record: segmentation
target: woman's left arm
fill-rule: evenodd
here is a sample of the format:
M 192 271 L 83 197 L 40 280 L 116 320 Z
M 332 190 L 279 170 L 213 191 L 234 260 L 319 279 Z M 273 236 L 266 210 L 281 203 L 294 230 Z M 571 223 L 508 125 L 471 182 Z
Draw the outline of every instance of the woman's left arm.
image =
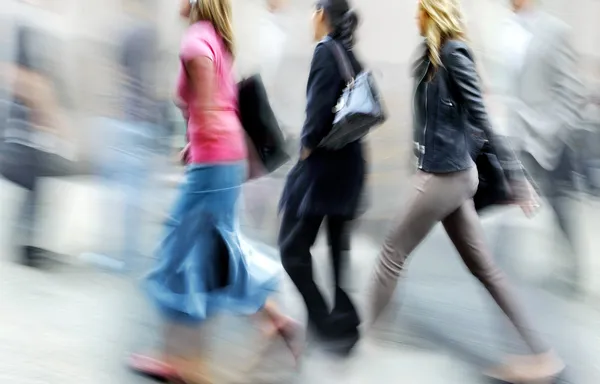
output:
M 193 93 L 195 97 L 189 106 L 197 115 L 204 115 L 216 112 L 214 105 L 215 73 L 213 61 L 210 57 L 200 56 L 187 60 L 184 64 L 192 85 Z
M 184 116 L 189 122 L 189 109 L 193 109 L 195 115 L 200 117 L 204 121 L 213 114 L 218 113 L 214 107 L 215 73 L 213 61 L 211 57 L 203 56 L 198 56 L 185 60 L 183 63 L 186 72 L 192 86 L 192 91 L 195 97 L 188 107 L 188 116 Z M 189 130 L 186 129 L 186 145 L 180 154 L 180 161 L 184 164 L 189 163 L 190 141 Z
M 463 47 L 459 46 L 441 57 L 445 67 L 449 74 L 452 81 L 456 87 L 460 97 L 460 101 L 466 110 L 475 126 L 484 132 L 491 145 L 494 149 L 504 169 L 510 171 L 511 175 L 516 179 L 520 179 L 523 175 L 521 164 L 513 150 L 505 139 L 495 133 L 486 110 L 478 74 L 475 64 L 467 47 Z
M 443 57 L 444 64 L 458 90 L 464 107 L 478 128 L 483 130 L 490 144 L 495 151 L 498 158 L 511 183 L 516 201 L 527 216 L 531 216 L 539 206 L 539 199 L 535 191 L 526 177 L 522 166 L 507 140 L 501 136 L 497 135 L 494 131 L 485 107 L 475 64 L 466 46 L 456 48 Z
M 333 122 L 334 116 L 333 110 L 338 100 L 340 89 L 341 76 L 337 64 L 336 59 L 331 50 L 326 44 L 322 43 L 316 47 L 311 66 L 307 88 L 307 97 L 306 116 L 302 131 L 302 152 L 301 157 L 306 158 L 320 143 L 323 139 L 331 130 Z

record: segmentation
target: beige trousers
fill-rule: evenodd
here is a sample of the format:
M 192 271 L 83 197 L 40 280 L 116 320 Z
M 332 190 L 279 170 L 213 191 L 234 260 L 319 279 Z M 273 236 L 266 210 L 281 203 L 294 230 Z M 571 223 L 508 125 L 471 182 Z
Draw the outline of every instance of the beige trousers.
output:
M 481 224 L 472 200 L 478 185 L 478 170 L 474 167 L 467 170 L 448 174 L 434 174 L 418 171 L 413 178 L 413 186 L 408 200 L 395 220 L 384 243 L 376 265 L 374 281 L 371 291 L 371 316 L 374 321 L 378 318 L 390 301 L 408 257 L 438 222 L 442 223 L 447 233 L 469 270 L 485 287 L 502 310 L 506 314 L 528 346 L 536 353 L 547 352 L 548 348 L 528 326 L 526 318 L 515 297 L 510 291 L 505 276 L 495 263 L 486 242 Z

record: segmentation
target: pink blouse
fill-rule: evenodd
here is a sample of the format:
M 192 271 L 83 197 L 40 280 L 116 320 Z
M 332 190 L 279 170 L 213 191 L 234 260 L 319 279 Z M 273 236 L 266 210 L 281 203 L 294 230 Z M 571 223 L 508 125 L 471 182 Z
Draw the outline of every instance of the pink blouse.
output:
M 185 33 L 182 40 L 180 56 L 182 63 L 198 57 L 206 57 L 213 61 L 216 82 L 213 106 L 218 110 L 207 114 L 193 109 L 195 95 L 191 83 L 182 64 L 180 66 L 177 88 L 177 95 L 186 106 L 182 108 L 184 115 L 189 117 L 188 124 L 188 136 L 190 144 L 190 163 L 213 163 L 239 161 L 246 158 L 245 133 L 238 118 L 238 91 L 233 72 L 233 60 L 222 39 L 211 23 L 202 21 L 191 25 Z

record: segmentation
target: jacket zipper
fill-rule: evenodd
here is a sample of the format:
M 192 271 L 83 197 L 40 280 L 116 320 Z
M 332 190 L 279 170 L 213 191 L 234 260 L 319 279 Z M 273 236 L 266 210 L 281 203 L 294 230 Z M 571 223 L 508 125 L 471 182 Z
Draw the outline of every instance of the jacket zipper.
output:
M 421 158 L 419 166 L 419 169 L 422 169 L 426 150 L 426 145 L 425 147 L 426 139 L 427 128 L 428 116 L 428 82 L 426 82 L 425 95 L 425 121 L 422 138 L 423 142 L 421 153 Z
M 419 169 L 421 169 L 423 165 L 423 161 L 425 152 L 425 136 L 427 128 L 427 102 L 428 84 L 426 84 L 425 97 L 425 124 L 423 132 L 423 136 L 421 140 L 422 142 L 417 143 L 419 147 L 418 149 L 420 156 L 420 160 L 419 158 L 418 165 Z M 428 62 L 425 71 L 423 75 L 417 84 L 413 96 L 413 114 L 416 119 L 415 99 L 420 85 L 428 73 L 429 64 Z

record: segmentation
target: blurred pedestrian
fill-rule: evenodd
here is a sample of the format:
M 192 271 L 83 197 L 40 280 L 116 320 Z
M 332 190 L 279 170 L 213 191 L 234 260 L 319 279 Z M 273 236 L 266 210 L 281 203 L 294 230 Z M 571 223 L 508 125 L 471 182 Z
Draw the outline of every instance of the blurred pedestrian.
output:
M 119 46 L 119 56 L 117 76 L 113 80 L 119 82 L 119 101 L 117 110 L 112 112 L 116 118 L 100 119 L 97 123 L 97 129 L 103 132 L 102 137 L 108 140 L 98 165 L 100 175 L 110 195 L 117 191 L 122 198 L 124 208 L 122 226 L 124 233 L 122 245 L 116 255 L 110 255 L 105 248 L 98 253 L 85 253 L 81 256 L 85 261 L 118 270 L 138 270 L 140 258 L 140 242 L 143 226 L 142 214 L 145 202 L 153 188 L 149 188 L 150 177 L 156 167 L 154 161 L 160 149 L 159 144 L 163 134 L 157 100 L 155 76 L 158 56 L 157 32 L 148 7 L 136 1 L 130 4 L 129 13 L 134 18 L 122 29 L 122 39 Z M 115 202 L 113 199 L 102 212 L 112 212 L 105 222 L 114 221 Z M 102 224 L 102 228 L 113 228 Z
M 481 130 L 494 149 L 509 178 L 521 206 L 527 214 L 537 205 L 531 188 L 514 153 L 492 129 L 484 104 L 478 77 L 471 50 L 466 42 L 467 38 L 459 0 L 419 0 L 416 24 L 425 40 L 421 48 L 422 53 L 413 68 L 414 79 L 413 120 L 415 152 L 418 158 L 418 170 L 412 179 L 412 188 L 406 203 L 395 220 L 380 253 L 375 269 L 375 278 L 370 292 L 372 320 L 376 321 L 389 303 L 410 255 L 437 223 L 441 222 L 468 269 L 484 286 L 533 352 L 532 356 L 510 359 L 507 364 L 485 373 L 491 377 L 513 383 L 547 379 L 556 375 L 564 369 L 564 365 L 530 327 L 516 296 L 511 291 L 504 274 L 497 266 L 487 245 L 483 231 L 473 200 L 479 181 L 477 168 L 472 158 L 472 145 L 474 140 L 471 136 L 469 122 Z
M 268 93 L 271 98 L 273 98 L 273 93 L 286 45 L 287 39 L 286 32 L 284 28 L 283 21 L 280 16 L 287 2 L 286 0 L 266 0 L 266 12 L 264 12 L 260 21 L 259 37 L 260 51 L 260 73 Z
M 358 327 L 360 320 L 353 303 L 343 288 L 344 269 L 350 248 L 350 229 L 352 222 L 357 216 L 363 194 L 366 172 L 363 143 L 359 141 L 353 142 L 338 150 L 318 148 L 319 144 L 331 130 L 334 117 L 334 109 L 346 85 L 337 59 L 326 40 L 330 38 L 344 47 L 355 74 L 360 73 L 363 67 L 354 54 L 355 32 L 358 25 L 358 16 L 346 0 L 324 0 L 317 3 L 312 19 L 314 38 L 318 43 L 314 51 L 307 86 L 306 116 L 301 136 L 300 160 L 289 173 L 280 203 L 283 214 L 279 236 L 279 244 L 283 266 L 302 296 L 307 307 L 309 328 L 338 353 L 348 354 L 359 339 Z M 335 282 L 335 301 L 331 310 L 313 278 L 311 249 L 315 242 L 323 222 L 325 222 Z
M 578 149 L 573 152 L 576 171 L 580 178 L 582 192 L 586 193 L 591 197 L 599 195 L 600 189 L 600 185 L 595 174 L 599 168 L 600 162 L 600 109 L 598 105 L 594 103 L 593 95 L 588 96 L 586 105 L 582 109 L 582 122 L 574 132 L 574 147 Z
M 250 315 L 258 314 L 269 337 L 282 336 L 296 357 L 298 353 L 295 342 L 296 326 L 294 322 L 280 313 L 270 299 L 278 284 L 278 273 L 266 264 L 255 259 L 257 255 L 246 252 L 238 233 L 236 203 L 247 175 L 246 160 L 247 154 L 244 132 L 238 117 L 237 88 L 233 72 L 235 45 L 231 22 L 231 5 L 229 0 L 181 0 L 181 14 L 190 24 L 183 37 L 180 54 L 181 62 L 177 93 L 188 119 L 189 142 L 181 156 L 187 161 L 186 180 L 181 186 L 180 195 L 165 228 L 166 236 L 160 247 L 158 264 L 146 279 L 146 289 L 149 296 L 165 316 L 167 322 L 165 343 L 166 349 L 158 360 L 148 356 L 134 355 L 130 363 L 132 368 L 144 373 L 175 376 L 187 383 L 211 383 L 204 360 L 202 344 L 185 352 L 174 352 L 169 346 L 175 336 L 168 332 L 172 325 L 198 331 L 198 327 L 219 311 Z
M 569 28 L 565 23 L 539 9 L 536 0 L 510 0 L 514 14 L 502 32 L 502 49 L 504 56 L 504 76 L 507 80 L 506 88 L 509 113 L 507 125 L 524 166 L 535 179 L 550 207 L 554 212 L 558 226 L 568 246 L 567 271 L 562 278 L 571 292 L 578 292 L 581 288 L 581 257 L 576 240 L 579 233 L 573 225 L 575 207 L 570 198 L 573 192 L 578 190 L 574 175 L 576 164 L 574 151 L 577 151 L 574 130 L 581 125 L 582 117 L 580 113 L 585 107 L 585 92 L 579 77 L 580 70 Z
M 16 38 L 15 42 L 16 54 L 14 61 L 7 62 L 3 71 L 11 75 L 8 95 L 7 121 L 1 123 L 3 130 L 0 145 L 0 173 L 7 179 L 22 187 L 27 191 L 16 226 L 18 232 L 15 238 L 20 240 L 19 262 L 31 266 L 41 266 L 57 256 L 48 250 L 39 247 L 35 244 L 39 219 L 40 185 L 41 178 L 72 175 L 75 171 L 74 155 L 62 102 L 61 95 L 51 63 L 54 58 L 48 56 L 50 52 L 58 52 L 54 44 L 55 51 L 47 50 L 55 41 L 35 27 L 24 23 L 16 25 Z
M 286 0 L 265 0 L 265 10 L 261 14 L 259 29 L 259 50 L 258 54 L 259 62 L 258 70 L 268 95 L 270 103 L 273 107 L 277 120 L 282 126 L 284 133 L 288 134 L 284 123 L 285 117 L 281 107 L 281 99 L 286 97 L 284 90 L 278 88 L 278 76 L 287 40 L 286 32 L 284 28 L 284 20 L 280 17 L 287 2 Z M 271 198 L 280 181 L 269 175 L 253 180 L 245 185 L 243 191 L 243 209 L 245 216 L 249 220 L 248 227 L 262 239 L 267 240 L 273 235 L 272 226 L 276 219 L 276 206 Z

